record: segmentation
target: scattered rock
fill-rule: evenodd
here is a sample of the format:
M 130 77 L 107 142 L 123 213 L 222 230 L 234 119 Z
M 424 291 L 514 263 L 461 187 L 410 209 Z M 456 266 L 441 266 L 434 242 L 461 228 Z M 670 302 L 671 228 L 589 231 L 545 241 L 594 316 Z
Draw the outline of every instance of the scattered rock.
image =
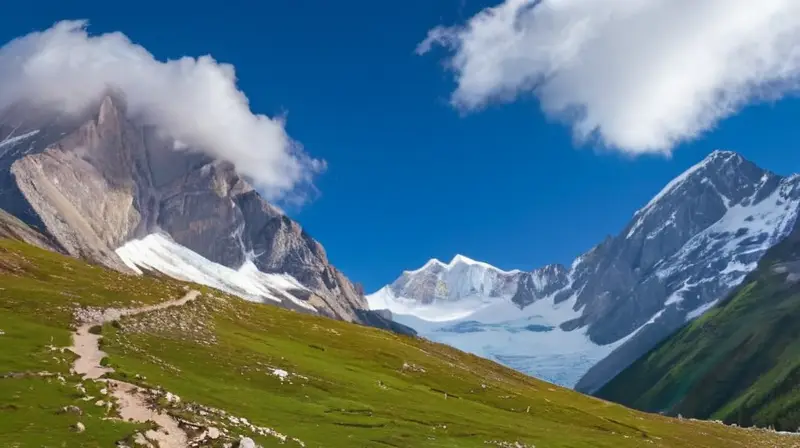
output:
M 99 401 L 95 402 L 95 405 L 100 407 L 105 406 L 105 401 L 103 400 L 97 400 Z
M 166 392 L 165 397 L 166 401 L 170 403 L 179 403 L 180 401 L 180 397 L 170 392 Z
M 81 433 L 85 431 L 85 429 L 86 429 L 84 424 L 80 422 L 78 422 L 74 425 L 73 426 L 73 430 L 78 433 Z
M 73 413 L 78 415 L 82 415 L 82 409 L 74 405 L 69 405 L 60 409 L 59 413 Z
M 251 438 L 247 437 L 242 437 L 239 442 L 238 447 L 239 448 L 262 448 L 261 446 L 256 444 Z
M 535 446 L 533 445 L 524 444 L 520 442 L 492 441 L 486 441 L 485 444 L 492 445 L 496 446 L 500 448 L 535 448 Z
M 419 366 L 416 365 L 412 363 L 404 362 L 402 368 L 403 371 L 408 371 L 420 373 L 425 373 L 426 371 L 423 367 Z
M 138 446 L 143 446 L 147 448 L 151 448 L 153 447 L 152 443 L 150 443 L 144 435 L 140 433 L 136 433 L 134 436 L 134 444 Z
M 286 370 L 274 368 L 272 370 L 272 374 L 275 376 L 279 377 L 282 382 L 288 378 L 289 374 Z
M 207 435 L 210 439 L 215 440 L 219 438 L 221 434 L 220 433 L 219 429 L 215 427 L 209 427 L 208 430 Z
M 0 336 L 5 335 L 5 332 L 2 330 L 0 330 Z

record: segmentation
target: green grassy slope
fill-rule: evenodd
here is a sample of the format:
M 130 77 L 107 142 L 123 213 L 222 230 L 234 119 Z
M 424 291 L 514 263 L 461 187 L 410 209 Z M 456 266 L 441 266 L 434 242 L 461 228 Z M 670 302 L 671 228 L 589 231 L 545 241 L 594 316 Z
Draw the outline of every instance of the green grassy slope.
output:
M 309 447 L 485 447 L 518 442 L 535 447 L 755 447 L 800 446 L 798 439 L 761 431 L 748 431 L 705 422 L 672 419 L 646 414 L 545 383 L 455 349 L 414 338 L 245 301 L 193 285 L 204 293 L 196 301 L 186 305 L 121 319 L 102 328 L 102 345 L 116 376 L 149 388 L 161 387 L 182 397 L 179 402 L 159 401 L 161 409 L 184 419 L 227 430 L 230 436 L 249 435 L 265 446 L 299 446 L 294 437 Z M 167 279 L 127 277 L 17 242 L 0 241 L 0 447 L 79 446 L 111 446 L 142 428 L 104 417 L 114 414 L 75 391 L 80 379 L 68 372 L 73 355 L 57 348 L 68 345 L 73 310 L 78 307 L 133 306 L 183 297 L 186 285 Z M 275 437 L 260 435 L 252 425 L 271 428 L 289 437 L 284 445 Z M 99 383 L 83 382 L 89 396 L 100 397 Z M 86 425 L 84 433 L 71 430 L 77 420 Z M 65 406 L 77 406 L 81 412 L 60 412 Z
M 794 431 L 800 427 L 800 284 L 790 280 L 787 270 L 800 258 L 800 231 L 796 230 L 789 238 L 769 251 L 757 270 L 725 301 L 669 338 L 618 376 L 598 392 L 598 396 L 641 409 L 691 417 L 719 419 L 745 426 L 774 426 L 778 429 Z

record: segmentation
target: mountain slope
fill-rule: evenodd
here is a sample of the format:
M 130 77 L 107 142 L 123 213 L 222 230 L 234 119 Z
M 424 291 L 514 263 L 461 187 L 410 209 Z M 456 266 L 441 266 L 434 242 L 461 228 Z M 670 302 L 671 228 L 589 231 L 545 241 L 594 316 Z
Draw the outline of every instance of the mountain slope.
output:
M 68 347 L 73 318 L 112 307 L 127 308 L 162 303 L 185 296 L 188 288 L 200 288 L 202 295 L 182 305 L 124 317 L 96 329 L 108 358 L 100 363 L 115 369 L 111 376 L 140 386 L 150 405 L 178 420 L 189 438 L 207 436 L 203 446 L 221 446 L 245 436 L 264 446 L 358 447 L 520 447 L 704 447 L 708 448 L 798 446 L 796 437 L 764 431 L 748 431 L 705 422 L 672 419 L 634 411 L 532 379 L 494 363 L 424 340 L 246 301 L 215 290 L 187 285 L 168 278 L 124 275 L 17 242 L 0 240 L 0 407 L 0 446 L 36 447 L 41 446 L 89 447 L 113 445 L 120 440 L 133 447 L 136 433 L 144 433 L 148 426 L 118 420 L 115 400 L 104 393 L 105 383 L 83 380 L 68 371 L 75 356 L 59 347 Z
M 800 380 L 800 300 L 800 228 L 796 228 L 787 239 L 770 250 L 762 260 L 758 268 L 729 298 L 666 340 L 619 375 L 598 392 L 599 396 L 646 410 L 702 418 L 714 418 L 741 425 L 774 426 L 779 429 L 795 431 L 800 425 L 800 394 L 798 387 Z
M 421 269 L 404 273 L 398 280 L 367 298 L 372 309 L 389 308 L 399 321 L 416 328 L 422 335 L 503 362 L 524 372 L 587 392 L 595 391 L 653 346 L 724 297 L 754 269 L 766 250 L 782 240 L 790 231 L 797 218 L 800 201 L 800 176 L 783 177 L 761 169 L 734 152 L 716 151 L 672 181 L 636 214 L 620 235 L 610 237 L 576 259 L 569 268 L 554 264 L 529 272 L 505 272 L 489 267 L 462 269 L 432 261 Z M 534 331 L 524 330 L 527 322 L 537 325 Z M 560 350 L 559 341 L 570 341 Z M 491 313 L 489 307 L 502 309 Z
M 23 241 L 27 243 L 47 250 L 58 251 L 57 245 L 46 237 L 32 229 L 20 220 L 1 209 L 0 210 L 0 238 Z
M 160 235 L 176 244 L 161 244 L 161 254 L 167 248 L 176 249 L 168 258 L 185 260 L 183 248 L 206 260 L 203 264 L 220 266 L 238 271 L 245 267 L 258 269 L 260 280 L 272 275 L 292 277 L 290 283 L 299 283 L 303 304 L 290 300 L 281 301 L 291 307 L 299 307 L 340 319 L 359 322 L 366 304 L 351 282 L 329 262 L 322 246 L 305 232 L 300 226 L 264 200 L 231 164 L 209 158 L 198 151 L 183 147 L 152 127 L 140 124 L 127 115 L 124 101 L 116 96 L 107 96 L 83 115 L 64 116 L 21 104 L 0 113 L 0 206 L 50 238 L 63 252 L 124 272 L 138 271 L 120 258 L 119 249 L 128 254 Z M 275 302 L 269 295 L 252 294 L 251 284 L 246 298 Z M 228 280 L 214 278 L 214 287 Z M 165 273 L 176 274 L 175 266 L 170 266 Z M 185 279 L 194 275 L 184 272 L 177 277 Z M 255 288 L 272 289 L 266 283 Z

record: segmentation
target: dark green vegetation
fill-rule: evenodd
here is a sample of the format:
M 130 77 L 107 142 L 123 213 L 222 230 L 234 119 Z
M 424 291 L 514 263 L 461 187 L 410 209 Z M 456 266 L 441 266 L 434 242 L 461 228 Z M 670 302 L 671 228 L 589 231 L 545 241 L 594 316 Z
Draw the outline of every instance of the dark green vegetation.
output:
M 307 447 L 491 447 L 488 441 L 520 443 L 538 447 L 750 447 L 800 446 L 794 439 L 763 431 L 748 431 L 705 422 L 681 420 L 646 414 L 545 383 L 455 349 L 411 337 L 248 302 L 197 286 L 204 294 L 186 305 L 120 319 L 102 327 L 102 349 L 108 353 L 107 363 L 117 370 L 112 375 L 150 388 L 160 386 L 181 397 L 180 407 L 162 400 L 161 405 L 188 420 L 201 419 L 197 404 L 220 409 L 304 442 Z M 183 297 L 186 285 L 167 279 L 130 277 L 93 267 L 72 259 L 16 242 L 0 241 L 0 377 L 0 447 L 79 446 L 113 446 L 114 441 L 129 437 L 140 427 L 103 418 L 107 411 L 75 391 L 80 379 L 67 373 L 74 354 L 57 349 L 68 345 L 73 312 L 77 307 L 129 307 Z M 292 439 L 281 445 L 275 437 L 257 436 L 220 418 L 215 425 L 254 438 L 263 446 L 298 446 Z M 88 396 L 100 397 L 100 383 L 85 382 Z M 80 420 L 87 429 L 79 433 L 71 428 Z M 60 412 L 67 406 L 77 406 L 81 411 Z
M 796 431 L 800 425 L 800 282 L 800 230 L 796 229 L 791 236 L 768 252 L 757 270 L 725 301 L 669 338 L 614 379 L 599 392 L 598 396 L 641 409 L 691 417 L 716 419 L 745 426 L 773 426 L 779 430 Z

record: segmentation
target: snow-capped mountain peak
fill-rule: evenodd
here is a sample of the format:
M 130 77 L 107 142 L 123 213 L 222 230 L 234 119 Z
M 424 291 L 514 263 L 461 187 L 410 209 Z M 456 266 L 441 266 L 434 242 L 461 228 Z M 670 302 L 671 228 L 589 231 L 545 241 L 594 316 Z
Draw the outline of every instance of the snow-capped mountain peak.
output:
M 447 265 L 439 262 L 436 268 L 403 274 L 399 279 L 367 298 L 372 308 L 389 308 L 409 325 L 420 325 L 422 335 L 486 356 L 526 372 L 590 393 L 691 318 L 696 318 L 731 291 L 754 268 L 767 249 L 783 239 L 793 229 L 800 207 L 800 176 L 783 177 L 762 169 L 732 151 L 715 151 L 671 181 L 640 210 L 618 236 L 607 238 L 567 266 L 551 265 L 529 272 L 508 272 L 485 268 L 484 263 L 462 261 L 459 256 Z M 514 308 L 519 318 L 538 316 L 530 328 L 516 324 Z M 507 323 L 499 326 L 496 318 L 486 320 L 500 306 Z M 574 337 L 577 345 L 559 349 L 557 342 Z M 432 326 L 430 322 L 449 321 L 445 326 Z M 494 338 L 483 332 L 499 332 Z M 525 330 L 525 338 L 515 335 Z
M 441 269 L 450 270 L 460 265 L 494 271 L 499 273 L 512 275 L 522 272 L 517 270 L 506 271 L 484 262 L 474 260 L 466 256 L 460 254 L 456 254 L 449 263 L 445 263 L 435 258 L 431 259 L 421 267 L 415 270 L 410 270 L 404 271 L 404 275 L 416 275 L 431 269 Z
M 514 282 L 521 271 L 504 271 L 486 263 L 473 260 L 463 255 L 456 255 L 450 262 L 446 264 L 436 259 L 431 259 L 419 269 L 404 272 L 389 288 L 394 296 L 409 301 L 415 301 L 423 305 L 427 305 L 437 302 L 452 302 L 477 297 L 497 297 L 508 296 L 507 286 Z
M 430 269 L 441 268 L 446 268 L 446 264 L 435 258 L 432 258 L 421 267 L 417 269 L 413 270 L 407 270 L 402 273 L 405 275 L 415 275 Z
M 731 151 L 719 150 L 715 150 L 704 159 L 691 167 L 672 180 L 643 207 L 635 215 L 645 213 L 654 206 L 662 199 L 685 183 L 694 176 L 711 167 L 719 168 L 720 164 L 732 163 L 737 164 L 741 163 L 745 161 L 739 154 Z
M 739 204 L 747 205 L 762 199 L 778 185 L 780 177 L 770 172 L 763 170 L 732 151 L 716 150 L 701 161 L 688 169 L 672 180 L 645 205 L 634 214 L 634 219 L 626 234 L 628 239 L 643 235 L 652 240 L 658 231 L 674 224 L 676 217 L 673 213 L 678 207 L 690 213 L 695 208 L 712 209 L 716 212 L 721 212 Z M 704 221 L 700 225 L 704 227 L 712 223 Z M 680 202 L 690 206 L 677 207 Z M 654 228 L 647 232 L 641 231 L 649 227 Z M 710 213 L 709 217 L 717 216 L 717 213 Z M 655 226 L 647 224 L 659 223 Z

